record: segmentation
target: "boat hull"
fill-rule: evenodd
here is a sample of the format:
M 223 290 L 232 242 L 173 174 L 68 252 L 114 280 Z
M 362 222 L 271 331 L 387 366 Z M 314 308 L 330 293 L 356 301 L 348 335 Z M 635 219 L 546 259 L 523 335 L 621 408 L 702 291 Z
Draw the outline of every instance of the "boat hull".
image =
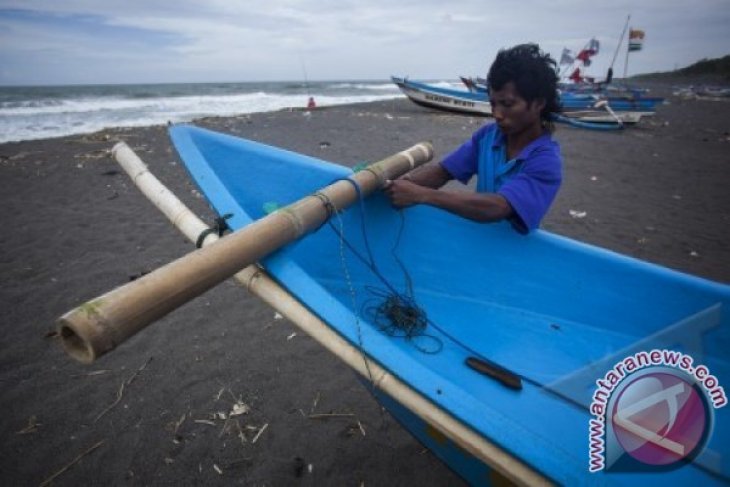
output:
M 491 116 L 491 105 L 487 100 L 486 96 L 480 93 L 473 93 L 462 91 L 434 87 L 424 84 L 412 82 L 396 78 L 392 78 L 394 82 L 409 99 L 418 105 L 435 109 L 480 116 Z
M 726 407 L 715 411 L 715 428 L 706 452 L 689 466 L 655 476 L 588 472 L 590 403 L 596 380 L 617 362 L 638 349 L 681 347 L 698 355 L 721 384 L 730 381 L 727 348 L 730 343 L 730 286 L 707 281 L 538 230 L 525 238 L 505 224 L 478 225 L 432 207 L 416 206 L 398 214 L 383 195 L 374 195 L 357 207 L 339 213 L 335 223 L 352 248 L 341 257 L 342 240 L 328 225 L 263 260 L 268 273 L 340 335 L 441 410 L 503 451 L 558 483 L 572 485 L 599 483 L 630 485 L 640 480 L 665 484 L 720 484 L 728 478 L 728 464 L 712 460 L 730 454 L 730 416 Z M 171 129 L 172 139 L 191 174 L 218 214 L 232 213 L 229 223 L 234 230 L 250 224 L 265 214 L 267 206 L 284 206 L 350 173 L 350 169 L 305 156 L 197 128 L 180 126 Z M 384 286 L 363 259 L 368 244 L 381 275 L 402 293 L 411 281 L 415 298 L 429 316 L 428 334 L 409 340 L 384 334 L 369 311 L 373 298 L 367 290 Z M 468 368 L 464 360 L 477 354 L 523 377 L 523 389 L 518 392 Z M 440 457 L 468 479 L 470 468 L 444 454 Z M 402 423 L 421 439 L 425 425 L 406 417 Z M 398 260 L 392 255 L 397 242 Z M 403 415 L 391 404 L 395 416 Z
M 468 91 L 444 88 L 400 78 L 392 77 L 391 79 L 408 98 L 418 105 L 436 109 L 475 115 L 490 116 L 492 113 L 486 90 L 477 89 Z M 624 123 L 636 123 L 632 120 L 651 115 L 656 111 L 656 107 L 663 102 L 662 98 L 603 96 L 563 92 L 560 99 L 561 107 L 564 112 L 571 112 L 594 111 L 597 104 L 603 101 L 607 102 L 612 110 L 631 114 L 624 117 Z M 607 122 L 593 115 L 591 119 L 583 119 L 584 122 Z

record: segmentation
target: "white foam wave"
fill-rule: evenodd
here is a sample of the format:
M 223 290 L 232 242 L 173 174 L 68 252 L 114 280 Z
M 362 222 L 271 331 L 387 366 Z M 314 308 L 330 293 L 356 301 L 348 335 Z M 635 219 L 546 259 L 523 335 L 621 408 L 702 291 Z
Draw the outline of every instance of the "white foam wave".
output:
M 355 89 L 364 90 L 393 91 L 398 89 L 393 83 L 389 82 L 379 82 L 377 83 L 340 83 L 332 85 L 331 88 L 336 89 Z
M 89 133 L 111 127 L 134 127 L 191 121 L 197 118 L 212 116 L 231 116 L 250 113 L 274 111 L 290 107 L 304 107 L 308 99 L 302 95 L 286 95 L 257 92 L 247 94 L 168 97 L 136 99 L 107 97 L 68 99 L 59 105 L 19 106 L 11 108 L 0 108 L 0 143 L 14 141 L 39 139 Z M 365 95 L 335 96 L 312 93 L 319 106 L 327 106 L 375 101 L 402 97 L 401 93 Z

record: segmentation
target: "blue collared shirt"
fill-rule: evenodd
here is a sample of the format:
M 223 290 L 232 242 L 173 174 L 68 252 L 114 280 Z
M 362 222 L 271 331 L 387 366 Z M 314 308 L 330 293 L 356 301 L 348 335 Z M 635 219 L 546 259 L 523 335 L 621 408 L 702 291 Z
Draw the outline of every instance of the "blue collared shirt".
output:
M 561 158 L 559 144 L 546 132 L 526 146 L 516 158 L 508 161 L 506 155 L 506 139 L 496 124 L 492 123 L 482 127 L 474 133 L 470 139 L 444 159 L 440 165 L 453 177 L 466 184 L 473 175 L 477 175 L 477 192 L 501 194 L 509 203 L 516 214 L 510 221 L 519 233 L 526 233 L 538 227 L 553 201 L 561 184 Z

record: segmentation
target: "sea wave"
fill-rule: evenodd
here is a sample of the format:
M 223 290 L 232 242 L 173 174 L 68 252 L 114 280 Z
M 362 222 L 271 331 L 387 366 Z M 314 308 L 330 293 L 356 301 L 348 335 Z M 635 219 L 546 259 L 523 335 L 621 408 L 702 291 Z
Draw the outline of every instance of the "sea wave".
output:
M 339 83 L 331 85 L 330 88 L 335 89 L 349 89 L 362 90 L 385 91 L 397 91 L 398 89 L 393 83 L 389 82 L 376 82 L 372 83 Z
M 83 97 L 48 100 L 26 100 L 4 101 L 0 107 L 0 143 L 5 142 L 65 136 L 92 132 L 113 127 L 134 127 L 183 122 L 210 116 L 231 116 L 250 113 L 274 111 L 290 107 L 304 107 L 308 98 L 301 94 L 281 94 L 259 91 L 253 93 L 145 98 L 113 96 L 105 97 Z M 320 93 L 311 93 L 319 106 L 327 106 L 375 101 L 401 97 L 400 93 L 357 94 L 337 96 L 326 94 L 326 90 Z

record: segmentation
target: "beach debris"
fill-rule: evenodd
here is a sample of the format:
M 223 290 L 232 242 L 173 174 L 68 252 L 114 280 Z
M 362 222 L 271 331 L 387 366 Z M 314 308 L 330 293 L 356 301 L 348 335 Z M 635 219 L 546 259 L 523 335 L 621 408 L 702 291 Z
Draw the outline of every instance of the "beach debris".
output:
M 111 149 L 101 149 L 99 150 L 95 150 L 87 153 L 77 154 L 74 155 L 74 158 L 79 159 L 99 159 L 109 157 L 111 156 Z
M 252 444 L 255 443 L 267 428 L 269 425 L 269 423 L 266 423 L 259 429 L 257 434 L 254 437 L 251 442 Z
M 172 432 L 176 435 L 179 429 L 185 421 L 188 415 L 184 413 L 179 419 L 177 422 L 173 423 L 174 428 Z
M 297 336 L 297 333 L 295 332 L 291 333 L 287 338 L 287 340 L 290 340 Z
M 386 112 L 385 117 L 386 119 L 391 120 L 394 118 L 393 116 L 387 113 Z
M 282 320 L 283 318 L 283 314 L 282 316 L 279 312 L 275 312 L 274 317 L 275 320 Z
M 106 408 L 95 418 L 93 422 L 95 423 L 103 416 L 109 411 L 115 407 L 121 400 L 123 396 L 125 387 L 127 387 L 136 379 L 137 375 L 143 371 L 147 366 L 153 357 L 151 355 L 140 368 L 125 381 L 122 381 L 121 385 L 117 393 L 117 398 L 111 405 Z
M 569 211 L 569 215 L 574 218 L 577 219 L 581 219 L 585 217 L 586 217 L 587 213 L 586 211 L 582 211 L 570 209 Z
M 89 454 L 104 444 L 106 440 L 101 440 L 92 446 L 75 457 L 72 461 L 39 484 L 39 487 L 45 487 L 49 485 L 59 476 L 65 472 L 78 462 L 85 456 Z
M 364 438 L 366 435 L 366 433 L 364 427 L 358 418 L 357 423 L 357 424 L 362 435 Z
M 313 401 L 312 405 L 310 409 L 310 414 L 314 413 L 315 410 L 317 405 L 318 405 L 321 395 L 320 396 L 320 391 L 318 391 Z
M 231 417 L 240 416 L 246 414 L 250 411 L 251 407 L 240 400 L 234 404 L 231 411 L 228 416 Z
M 597 181 L 598 179 L 598 177 L 596 176 L 591 176 L 590 180 L 593 181 Z
M 170 458 L 171 457 L 166 457 L 164 460 L 165 464 L 170 465 L 174 463 L 174 459 Z
M 210 425 L 211 426 L 216 426 L 216 424 L 214 421 L 203 419 L 193 420 L 194 423 Z
M 29 417 L 27 426 L 15 433 L 21 435 L 33 433 L 37 432 L 37 427 L 42 424 L 37 422 L 37 416 L 33 415 Z
M 331 143 L 327 141 L 321 141 L 319 144 L 320 149 L 324 149 L 327 148 L 331 146 Z
M 695 251 L 690 251 L 689 255 L 692 257 L 699 257 L 699 253 Z
M 223 475 L 223 471 L 222 470 L 217 464 L 213 464 L 213 468 L 219 475 Z

